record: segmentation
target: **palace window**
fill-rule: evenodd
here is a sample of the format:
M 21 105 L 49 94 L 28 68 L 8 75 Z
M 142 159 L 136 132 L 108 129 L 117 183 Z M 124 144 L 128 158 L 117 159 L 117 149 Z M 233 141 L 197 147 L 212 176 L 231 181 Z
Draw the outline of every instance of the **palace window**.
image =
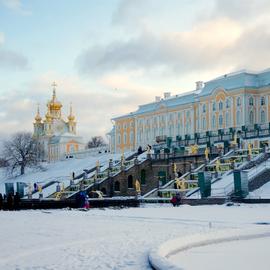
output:
M 121 136 L 122 135 L 118 134 L 118 144 L 122 143 L 121 142 Z
M 221 128 L 223 125 L 223 116 L 221 115 L 219 115 L 219 127 Z
M 237 126 L 240 126 L 241 122 L 241 115 L 240 111 L 237 111 L 236 118 L 236 122 Z
M 249 122 L 252 126 L 254 123 L 254 114 L 252 110 L 249 114 Z
M 227 129 L 230 125 L 229 113 L 227 112 L 226 111 L 225 120 L 226 124 L 225 122 Z
M 133 143 L 134 139 L 134 134 L 132 130 L 130 133 L 130 143 Z
M 263 109 L 261 112 L 261 123 L 265 123 L 265 119 L 266 121 L 265 116 L 265 112 Z
M 252 106 L 254 105 L 254 102 L 253 97 L 250 97 L 249 100 L 249 105 Z
M 216 119 L 215 114 L 212 118 L 212 127 L 213 129 L 216 128 Z
M 226 108 L 230 108 L 230 100 L 228 98 L 226 101 Z
M 127 142 L 127 135 L 125 131 L 124 133 L 124 144 L 128 143 Z
M 223 110 L 223 102 L 221 100 L 219 103 L 219 109 L 220 111 Z
M 261 97 L 261 104 L 262 106 L 265 105 L 265 98 L 263 97 Z
M 212 110 L 215 111 L 216 111 L 216 103 L 214 101 L 212 105 Z
M 202 110 L 204 114 L 206 111 L 206 104 L 203 104 Z
M 203 117 L 202 122 L 202 129 L 205 130 L 206 130 L 206 121 L 205 117 Z
M 237 106 L 241 106 L 241 98 L 239 96 L 237 99 Z

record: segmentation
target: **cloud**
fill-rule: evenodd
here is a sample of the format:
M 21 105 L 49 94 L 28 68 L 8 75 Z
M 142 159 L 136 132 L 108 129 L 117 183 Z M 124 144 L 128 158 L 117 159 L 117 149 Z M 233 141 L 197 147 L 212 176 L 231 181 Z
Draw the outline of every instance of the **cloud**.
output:
M 15 70 L 13 69 L 23 70 L 28 68 L 28 59 L 23 55 L 19 53 L 13 51 L 7 50 L 0 48 L 0 69 L 10 69 Z
M 20 0 L 0 0 L 0 4 L 1 3 L 7 8 L 13 11 L 20 13 L 22 15 L 29 15 L 32 13 L 29 11 L 24 9 L 23 4 L 22 6 L 22 1 Z
M 16 69 L 20 70 L 25 69 L 27 69 L 29 65 L 28 60 L 23 54 L 10 50 L 4 48 L 4 44 L 5 38 L 4 33 L 0 32 L 0 69 L 12 69 L 12 70 Z
M 210 68 L 216 65 L 224 49 L 233 45 L 241 34 L 241 27 L 236 23 L 227 19 L 221 19 L 214 22 L 206 22 L 195 26 L 191 31 L 183 32 L 168 32 L 161 35 L 157 35 L 151 32 L 143 32 L 136 38 L 132 38 L 127 41 L 119 41 L 113 42 L 104 46 L 98 46 L 92 47 L 82 53 L 77 59 L 76 65 L 81 73 L 86 74 L 97 72 L 104 73 L 116 70 L 122 71 L 127 70 L 137 70 L 141 69 L 148 72 L 163 69 L 175 73 L 184 72 L 184 73 L 196 70 L 198 71 L 206 68 Z

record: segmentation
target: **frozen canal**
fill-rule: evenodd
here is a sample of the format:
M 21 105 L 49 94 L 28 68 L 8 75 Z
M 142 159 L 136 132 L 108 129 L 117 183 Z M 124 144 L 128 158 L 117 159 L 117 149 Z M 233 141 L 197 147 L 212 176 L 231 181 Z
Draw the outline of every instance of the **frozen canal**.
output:
M 186 206 L 175 208 L 168 206 L 149 205 L 142 208 L 132 208 L 119 210 L 109 209 L 104 210 L 94 209 L 87 212 L 72 210 L 34 211 L 0 212 L 0 269 L 32 270 L 43 269 L 49 270 L 62 269 L 88 269 L 150 269 L 147 256 L 150 249 L 170 239 L 194 233 L 203 233 L 207 231 L 241 227 L 245 228 L 257 226 L 255 222 L 270 222 L 270 205 L 245 205 L 228 207 L 224 206 L 198 206 L 194 207 Z

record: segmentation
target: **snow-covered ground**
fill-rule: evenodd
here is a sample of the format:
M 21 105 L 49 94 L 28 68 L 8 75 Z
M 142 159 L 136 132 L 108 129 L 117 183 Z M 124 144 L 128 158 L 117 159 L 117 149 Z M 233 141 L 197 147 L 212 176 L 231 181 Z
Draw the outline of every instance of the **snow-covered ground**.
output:
M 254 190 L 255 191 L 249 193 L 248 198 L 257 198 L 266 199 L 270 199 L 270 182 L 267 183 L 259 188 L 260 189 Z
M 48 182 L 55 180 L 61 181 L 61 182 L 69 180 L 72 172 L 75 172 L 75 176 L 82 173 L 84 169 L 90 169 L 96 166 L 96 161 L 98 160 L 101 166 L 105 166 L 108 167 L 109 159 L 120 160 L 121 154 L 100 153 L 95 156 L 91 156 L 81 159 L 74 158 L 56 162 L 43 164 L 44 170 L 28 171 L 25 175 L 12 178 L 7 178 L 4 168 L 0 170 L 0 193 L 5 193 L 5 188 L 4 183 L 7 182 L 19 182 L 32 183 L 36 182 L 42 185 Z M 126 158 L 133 153 L 125 153 Z
M 256 269 L 265 270 L 269 270 L 269 265 L 266 258 L 269 256 L 269 250 L 265 247 L 269 247 L 270 243 L 270 238 L 269 236 L 263 237 L 245 240 L 238 240 L 225 242 L 206 245 L 188 249 L 173 255 L 174 256 L 169 257 L 169 261 L 176 265 L 180 266 L 184 269 L 194 270 L 201 269 L 215 270 L 240 269 L 251 270 Z
M 128 208 L 120 210 L 110 209 L 95 209 L 85 212 L 74 210 L 33 211 L 6 212 L 0 211 L 0 250 L 0 269 L 16 269 L 21 270 L 44 269 L 73 269 L 87 270 L 100 269 L 151 269 L 148 263 L 148 252 L 153 248 L 168 240 L 197 233 L 204 234 L 210 231 L 227 230 L 234 228 L 247 229 L 261 226 L 254 223 L 259 222 L 270 222 L 270 205 L 245 205 L 226 207 L 228 206 L 182 206 L 178 208 L 174 208 L 169 205 L 160 205 L 146 205 L 140 208 Z M 245 242 L 239 248 L 246 252 L 249 242 Z M 269 265 L 266 257 L 259 263 Z M 263 249 L 263 243 L 255 243 L 258 248 Z M 245 269 L 248 262 L 243 261 L 243 267 L 236 269 Z M 210 251 L 205 254 L 210 261 L 211 259 Z M 239 254 L 235 252 L 229 256 L 235 257 Z M 262 267 L 257 269 L 267 269 Z

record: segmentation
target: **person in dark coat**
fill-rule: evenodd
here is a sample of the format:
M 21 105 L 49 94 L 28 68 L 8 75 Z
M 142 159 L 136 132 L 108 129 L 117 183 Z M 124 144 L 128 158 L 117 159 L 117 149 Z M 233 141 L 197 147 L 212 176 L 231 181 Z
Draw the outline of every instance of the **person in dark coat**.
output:
M 179 192 L 178 192 L 175 197 L 176 199 L 176 206 L 179 206 L 181 203 L 181 196 Z
M 13 196 L 10 192 L 10 194 L 8 194 L 7 199 L 7 209 L 9 210 L 13 210 Z
M 3 197 L 1 193 L 0 194 L 0 210 L 4 209 L 3 208 Z
M 137 152 L 139 156 L 141 154 L 143 153 L 142 148 L 140 145 Z
M 17 191 L 14 197 L 14 210 L 19 210 L 20 206 L 20 200 L 21 202 L 19 194 Z

